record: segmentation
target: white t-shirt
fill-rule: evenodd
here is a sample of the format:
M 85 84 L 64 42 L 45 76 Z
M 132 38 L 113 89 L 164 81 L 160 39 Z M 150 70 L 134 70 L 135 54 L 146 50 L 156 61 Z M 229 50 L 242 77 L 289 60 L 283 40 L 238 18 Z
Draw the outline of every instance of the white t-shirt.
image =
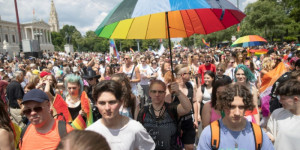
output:
M 152 72 L 149 65 L 142 66 L 144 65 L 140 64 L 138 67 L 140 72 L 141 78 L 140 85 L 149 85 L 150 83 L 150 78 L 145 78 L 143 79 L 144 76 L 150 76 Z
M 154 150 L 155 146 L 155 144 L 153 140 L 144 127 L 138 122 L 134 120 L 130 119 L 128 123 L 123 127 L 119 129 L 110 129 L 103 125 L 99 119 L 94 123 L 85 129 L 88 130 L 93 131 L 98 133 L 104 136 L 106 139 L 111 149 L 112 150 Z
M 291 113 L 290 111 L 283 108 L 279 108 L 274 111 L 271 115 L 267 125 L 267 130 L 274 136 L 275 140 L 275 141 L 274 145 L 275 149 L 280 150 L 286 149 L 287 150 L 294 150 L 299 149 L 300 145 L 300 116 L 297 116 Z

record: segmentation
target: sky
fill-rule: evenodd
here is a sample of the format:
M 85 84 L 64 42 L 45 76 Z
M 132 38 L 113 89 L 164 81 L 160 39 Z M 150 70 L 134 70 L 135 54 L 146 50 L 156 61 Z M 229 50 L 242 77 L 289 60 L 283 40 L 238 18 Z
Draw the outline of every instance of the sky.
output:
M 81 33 L 83 35 L 90 30 L 94 31 L 113 7 L 123 0 L 54 0 L 54 2 L 58 16 L 60 28 L 67 24 L 75 26 Z M 18 6 L 19 15 L 20 23 L 25 23 L 32 22 L 33 18 L 33 9 L 35 13 L 35 18 L 39 20 L 43 20 L 48 23 L 49 18 L 50 14 L 51 4 L 51 0 L 17 0 Z M 16 22 L 16 18 L 14 6 L 14 0 L 0 0 L 0 13 L 1 19 L 7 21 Z M 252 3 L 258 0 L 240 0 L 240 9 L 243 11 L 247 4 Z M 229 0 L 235 5 L 236 5 L 237 0 Z

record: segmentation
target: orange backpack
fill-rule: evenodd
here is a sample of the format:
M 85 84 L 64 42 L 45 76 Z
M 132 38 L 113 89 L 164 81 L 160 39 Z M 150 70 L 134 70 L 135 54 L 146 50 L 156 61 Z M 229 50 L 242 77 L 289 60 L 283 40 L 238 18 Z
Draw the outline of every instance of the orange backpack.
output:
M 213 150 L 217 150 L 219 148 L 220 140 L 220 124 L 218 119 L 210 124 L 211 128 L 211 146 Z M 262 137 L 262 131 L 260 127 L 256 124 L 251 123 L 251 126 L 253 131 L 255 144 L 256 144 L 256 150 L 260 150 L 262 145 L 263 138 Z

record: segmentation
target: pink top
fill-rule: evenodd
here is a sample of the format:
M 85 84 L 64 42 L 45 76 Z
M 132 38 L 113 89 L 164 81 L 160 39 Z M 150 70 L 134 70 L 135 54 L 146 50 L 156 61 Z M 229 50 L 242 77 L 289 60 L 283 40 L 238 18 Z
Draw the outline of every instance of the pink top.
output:
M 222 118 L 221 115 L 220 115 L 217 113 L 216 112 L 214 109 L 214 108 L 211 107 L 211 113 L 210 122 L 212 122 L 221 118 Z

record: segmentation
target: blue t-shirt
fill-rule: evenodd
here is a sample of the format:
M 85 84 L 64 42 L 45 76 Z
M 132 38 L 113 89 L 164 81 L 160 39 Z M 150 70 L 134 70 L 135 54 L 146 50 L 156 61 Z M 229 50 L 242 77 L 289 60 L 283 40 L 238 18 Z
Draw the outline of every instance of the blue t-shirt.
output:
M 246 127 L 241 131 L 232 131 L 230 130 L 223 124 L 222 119 L 219 120 L 220 124 L 220 130 L 221 128 L 220 137 L 220 141 L 219 150 L 255 150 L 255 142 L 253 133 L 250 122 L 248 121 L 247 120 Z M 211 128 L 212 127 L 208 126 L 202 131 L 199 141 L 198 145 L 197 150 L 208 150 L 212 149 L 211 146 Z M 263 142 L 261 150 L 274 150 L 273 144 L 272 143 L 267 136 L 263 130 Z M 238 148 L 235 148 L 236 143 L 238 146 Z

